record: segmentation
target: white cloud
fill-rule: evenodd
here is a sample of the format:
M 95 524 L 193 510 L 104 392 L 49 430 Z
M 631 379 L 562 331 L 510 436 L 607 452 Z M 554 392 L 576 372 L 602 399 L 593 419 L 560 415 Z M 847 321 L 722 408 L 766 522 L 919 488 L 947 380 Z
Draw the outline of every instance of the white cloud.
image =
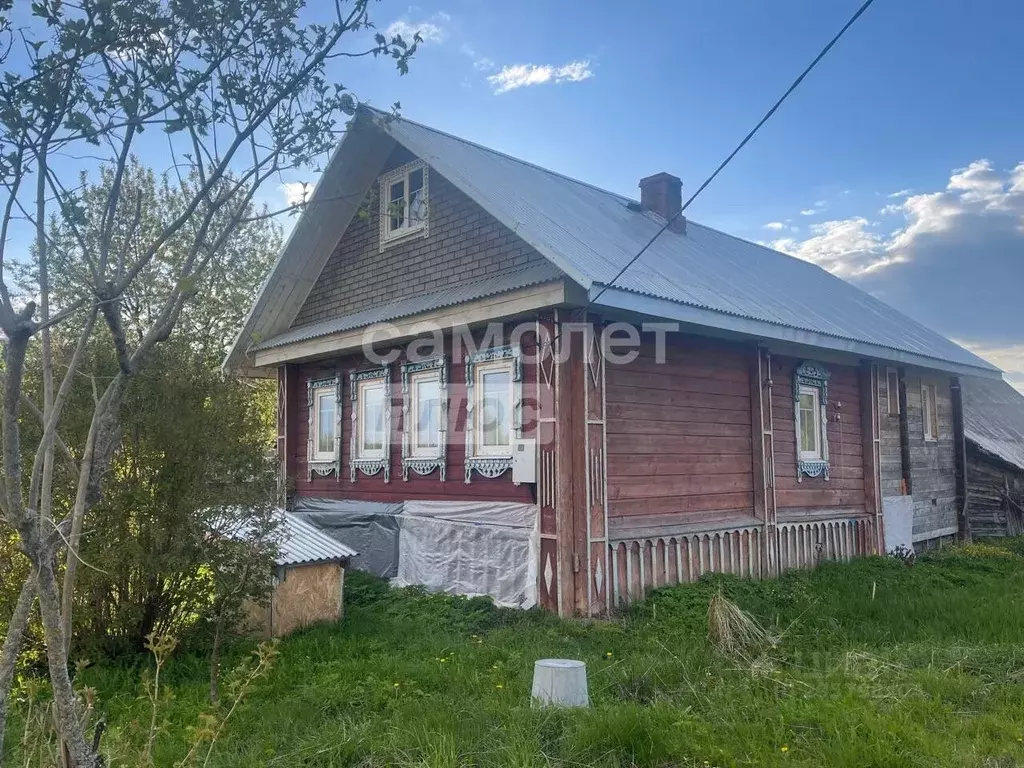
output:
M 810 216 L 815 215 L 827 209 L 829 203 L 825 200 L 818 200 L 810 207 L 800 211 L 800 215 L 805 216 Z
M 944 189 L 911 193 L 906 189 L 892 195 L 893 202 L 878 212 L 886 217 L 881 224 L 864 215 L 813 224 L 806 238 L 788 234 L 772 243 L 773 247 L 817 264 L 853 282 L 935 330 L 948 336 L 968 339 L 983 347 L 998 366 L 1019 371 L 1017 381 L 1024 379 L 1024 313 L 1020 312 L 1024 265 L 1024 163 L 1002 170 L 986 159 L 979 159 L 962 168 L 952 170 Z M 901 220 L 902 226 L 893 227 L 893 219 Z
M 902 189 L 895 192 L 888 194 L 887 197 L 891 199 L 904 198 L 911 194 L 913 190 L 911 189 Z
M 871 231 L 872 223 L 862 216 L 845 220 L 835 220 L 814 224 L 810 227 L 811 237 L 801 241 L 790 237 L 779 239 L 771 243 L 771 247 L 810 262 L 817 264 L 841 277 L 848 278 L 878 269 L 888 263 L 889 258 L 885 251 L 883 236 Z
M 279 189 L 284 196 L 288 206 L 296 205 L 306 201 L 313 190 L 313 185 L 307 182 L 287 182 L 280 185 Z
M 481 72 L 485 72 L 494 70 L 496 66 L 495 62 L 488 57 L 480 55 L 474 47 L 464 42 L 460 47 L 460 52 L 471 59 L 473 68 Z
M 1012 385 L 1024 394 L 1024 343 L 1000 346 L 987 343 L 958 340 L 959 344 L 992 363 L 1004 371 L 1004 378 Z
M 507 65 L 494 75 L 490 75 L 487 79 L 493 88 L 496 95 L 524 87 L 553 83 L 578 82 L 591 78 L 594 74 L 590 67 L 590 60 L 576 60 L 560 66 L 527 64 Z
M 782 222 L 774 221 L 763 225 L 765 229 L 776 231 L 780 231 L 784 229 L 786 225 Z
M 451 15 L 441 11 L 424 20 L 414 21 L 407 16 L 396 20 L 387 27 L 385 32 L 388 37 L 401 36 L 406 43 L 412 43 L 416 34 L 426 43 L 439 43 L 444 42 L 448 35 L 445 25 L 451 20 Z

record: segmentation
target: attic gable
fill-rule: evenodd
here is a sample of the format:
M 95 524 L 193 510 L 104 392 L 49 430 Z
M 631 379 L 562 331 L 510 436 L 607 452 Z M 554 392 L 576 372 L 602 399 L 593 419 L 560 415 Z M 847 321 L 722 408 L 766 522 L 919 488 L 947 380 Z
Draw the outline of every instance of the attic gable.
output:
M 359 313 L 369 308 L 490 278 L 499 278 L 524 269 L 550 263 L 542 255 L 488 213 L 434 169 L 425 163 L 428 188 L 426 216 L 429 227 L 425 235 L 381 246 L 381 217 L 387 215 L 386 204 L 382 212 L 379 180 L 385 173 L 421 160 L 403 146 L 397 144 L 380 167 L 375 179 L 360 208 L 337 243 L 291 325 L 295 328 Z M 560 274 L 552 267 L 552 277 Z

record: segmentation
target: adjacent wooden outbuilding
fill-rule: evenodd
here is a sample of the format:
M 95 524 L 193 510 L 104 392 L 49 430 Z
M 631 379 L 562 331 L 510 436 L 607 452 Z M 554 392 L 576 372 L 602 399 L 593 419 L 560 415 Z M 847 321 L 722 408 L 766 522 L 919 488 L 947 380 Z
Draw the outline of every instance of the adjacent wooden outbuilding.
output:
M 970 533 L 973 537 L 994 537 L 1024 535 L 1024 395 L 1005 382 L 971 378 L 964 381 L 964 414 L 967 449 L 968 510 L 967 521 Z

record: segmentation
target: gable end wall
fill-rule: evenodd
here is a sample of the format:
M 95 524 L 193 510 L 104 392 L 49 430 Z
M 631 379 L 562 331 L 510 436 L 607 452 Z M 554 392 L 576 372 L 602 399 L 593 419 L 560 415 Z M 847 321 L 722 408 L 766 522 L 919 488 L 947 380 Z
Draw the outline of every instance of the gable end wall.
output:
M 363 203 L 363 212 L 355 217 L 327 262 L 291 327 L 296 327 L 351 314 L 378 305 L 546 262 L 544 257 L 431 168 L 429 174 L 429 235 L 389 246 L 382 253 L 379 246 L 379 200 L 377 182 Z M 382 173 L 417 159 L 407 150 L 399 145 L 382 168 Z

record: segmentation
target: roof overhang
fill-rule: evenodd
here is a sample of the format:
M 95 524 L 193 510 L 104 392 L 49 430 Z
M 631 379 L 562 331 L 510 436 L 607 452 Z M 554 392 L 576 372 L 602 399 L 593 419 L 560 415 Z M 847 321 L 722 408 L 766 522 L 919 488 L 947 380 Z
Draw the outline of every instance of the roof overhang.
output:
M 252 374 L 248 350 L 254 343 L 281 333 L 290 326 L 331 254 L 358 210 L 382 165 L 395 146 L 395 140 L 379 129 L 371 115 L 360 112 L 352 122 L 333 154 L 279 256 L 263 283 L 222 366 L 226 372 Z
M 492 321 L 504 321 L 554 307 L 580 304 L 582 297 L 580 289 L 568 280 L 559 280 L 413 315 L 399 320 L 374 323 L 326 335 L 262 349 L 256 349 L 252 354 L 255 371 L 266 371 L 281 364 L 309 361 L 345 354 L 379 345 L 383 347 L 425 335 L 439 329 L 443 331 L 476 326 Z
M 992 379 L 1002 379 L 1001 372 L 994 367 L 990 369 L 969 366 L 872 344 L 738 316 L 615 288 L 594 285 L 589 292 L 594 305 L 677 321 L 681 323 L 791 344 L 823 349 L 954 374 L 976 376 Z

